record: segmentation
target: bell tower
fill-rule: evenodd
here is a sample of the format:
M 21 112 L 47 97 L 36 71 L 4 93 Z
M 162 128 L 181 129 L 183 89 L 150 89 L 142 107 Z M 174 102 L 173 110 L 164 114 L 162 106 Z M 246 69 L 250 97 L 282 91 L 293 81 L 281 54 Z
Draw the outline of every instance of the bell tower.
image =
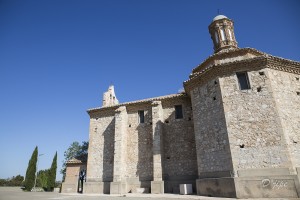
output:
M 108 106 L 112 106 L 118 104 L 119 102 L 116 97 L 114 89 L 114 86 L 112 85 L 110 85 L 108 89 L 108 91 L 104 92 L 103 96 L 103 100 L 102 105 L 103 107 Z
M 233 21 L 223 15 L 219 15 L 214 18 L 212 22 L 209 26 L 209 32 L 213 41 L 214 47 L 214 52 L 216 53 L 223 50 L 223 49 L 238 48 L 234 33 L 234 30 Z

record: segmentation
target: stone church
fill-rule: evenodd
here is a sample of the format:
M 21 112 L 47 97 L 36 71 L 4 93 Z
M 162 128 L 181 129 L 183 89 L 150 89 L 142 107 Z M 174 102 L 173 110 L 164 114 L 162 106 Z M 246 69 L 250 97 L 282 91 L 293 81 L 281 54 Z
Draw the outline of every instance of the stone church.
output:
M 185 92 L 181 93 L 124 103 L 119 103 L 112 85 L 103 96 L 103 107 L 89 109 L 90 122 L 88 159 L 86 163 L 80 160 L 73 159 L 68 162 L 66 179 L 62 187 L 62 192 L 74 192 L 78 186 L 78 174 L 80 170 L 86 169 L 86 180 L 83 185 L 83 193 L 125 194 L 130 192 L 169 193 L 179 193 L 179 184 L 191 184 L 194 194 L 209 196 L 247 198 L 272 197 L 286 197 L 291 198 L 300 197 L 300 62 L 290 60 L 270 55 L 252 48 L 239 48 L 235 37 L 233 21 L 222 14 L 214 18 L 209 26 L 209 30 L 214 48 L 214 53 L 192 70 L 187 80 L 183 82 Z

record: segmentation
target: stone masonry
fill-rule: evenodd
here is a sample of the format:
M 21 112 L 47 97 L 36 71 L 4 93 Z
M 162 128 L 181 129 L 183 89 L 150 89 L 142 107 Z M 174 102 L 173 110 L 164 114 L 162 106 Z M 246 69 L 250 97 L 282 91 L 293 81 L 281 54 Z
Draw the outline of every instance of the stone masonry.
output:
M 66 174 L 65 179 L 62 185 L 61 191 L 63 192 L 61 193 L 74 193 L 79 192 L 79 174 L 81 170 L 86 170 L 86 161 L 83 161 L 73 158 L 66 163 Z
M 179 184 L 192 184 L 194 193 L 200 195 L 226 197 L 249 198 L 280 197 L 287 198 L 295 198 L 300 197 L 300 82 L 300 63 L 270 55 L 252 48 L 238 48 L 232 20 L 223 15 L 217 15 L 208 27 L 214 46 L 214 54 L 210 56 L 194 69 L 188 79 L 183 84 L 186 92 L 125 103 L 119 103 L 106 98 L 111 97 L 116 100 L 113 86 L 105 93 L 103 102 L 111 102 L 100 107 L 87 110 L 90 117 L 89 148 L 89 153 L 87 165 L 87 180 L 84 186 L 84 193 L 126 194 L 130 192 L 179 193 Z
M 197 176 L 197 165 L 195 141 L 193 127 L 191 106 L 190 101 L 188 96 L 184 94 L 175 94 L 151 99 L 121 104 L 113 106 L 88 110 L 91 117 L 90 130 L 90 141 L 88 162 L 87 169 L 87 180 L 85 188 L 85 192 L 108 193 L 115 194 L 133 192 L 140 188 L 144 188 L 151 189 L 151 193 L 179 192 L 179 183 L 191 183 L 195 185 L 195 179 Z M 182 105 L 183 116 L 179 119 L 175 119 L 175 105 Z M 144 114 L 144 122 L 140 123 L 138 112 L 142 110 Z

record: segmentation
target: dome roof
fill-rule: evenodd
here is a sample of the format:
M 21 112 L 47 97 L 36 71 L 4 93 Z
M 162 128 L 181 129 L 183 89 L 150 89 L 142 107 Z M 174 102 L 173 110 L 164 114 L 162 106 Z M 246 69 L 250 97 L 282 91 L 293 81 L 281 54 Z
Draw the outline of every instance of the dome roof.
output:
M 222 15 L 216 15 L 218 16 L 214 17 L 213 22 L 217 20 L 224 19 L 226 19 L 224 18 L 228 19 L 226 16 Z

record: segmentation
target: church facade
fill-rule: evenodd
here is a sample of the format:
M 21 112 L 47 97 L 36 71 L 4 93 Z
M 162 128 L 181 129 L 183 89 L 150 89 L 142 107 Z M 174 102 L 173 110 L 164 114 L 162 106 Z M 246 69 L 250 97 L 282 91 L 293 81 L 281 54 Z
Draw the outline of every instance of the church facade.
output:
M 214 53 L 193 70 L 188 79 L 183 83 L 185 92 L 177 94 L 169 95 L 125 103 L 119 103 L 114 92 L 113 86 L 104 94 L 102 107 L 89 109 L 88 113 L 90 117 L 89 146 L 87 164 L 83 166 L 87 173 L 83 189 L 83 193 L 96 193 L 119 194 L 141 191 L 153 193 L 179 193 L 179 184 L 192 184 L 193 191 L 199 195 L 209 196 L 248 198 L 271 197 L 300 197 L 300 63 L 270 55 L 252 48 L 238 48 L 234 32 L 233 21 L 222 15 L 217 15 L 208 27 L 214 46 Z

